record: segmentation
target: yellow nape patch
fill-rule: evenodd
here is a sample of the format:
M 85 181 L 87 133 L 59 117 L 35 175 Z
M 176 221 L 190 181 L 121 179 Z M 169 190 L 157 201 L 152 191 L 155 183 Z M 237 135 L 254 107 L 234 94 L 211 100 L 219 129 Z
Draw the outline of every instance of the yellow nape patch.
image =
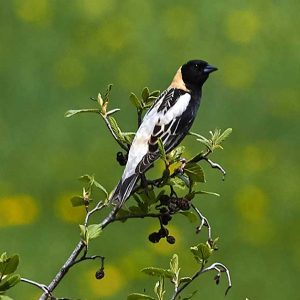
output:
M 174 88 L 183 90 L 189 92 L 189 91 L 185 85 L 185 83 L 184 83 L 182 78 L 181 67 L 180 67 L 174 77 L 172 82 L 171 83 L 170 88 Z

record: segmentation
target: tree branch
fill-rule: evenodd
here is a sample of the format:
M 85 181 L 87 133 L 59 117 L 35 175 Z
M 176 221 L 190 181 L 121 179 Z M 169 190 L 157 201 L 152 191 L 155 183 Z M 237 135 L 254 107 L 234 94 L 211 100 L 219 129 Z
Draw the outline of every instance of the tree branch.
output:
M 20 281 L 26 283 L 37 287 L 42 290 L 46 293 L 51 296 L 51 292 L 49 291 L 47 286 L 43 284 L 36 282 L 35 281 L 24 278 L 21 278 Z
M 232 286 L 230 274 L 228 268 L 224 265 L 220 263 L 216 262 L 209 266 L 210 267 L 205 268 L 202 266 L 198 272 L 197 272 L 192 276 L 190 281 L 186 282 L 180 286 L 176 289 L 175 290 L 171 300 L 175 300 L 182 291 L 193 282 L 196 278 L 202 274 L 212 270 L 214 270 L 218 272 L 215 278 L 217 285 L 219 282 L 219 280 L 221 276 L 221 273 L 225 273 L 227 278 L 228 286 L 225 292 L 226 296 L 229 290 Z

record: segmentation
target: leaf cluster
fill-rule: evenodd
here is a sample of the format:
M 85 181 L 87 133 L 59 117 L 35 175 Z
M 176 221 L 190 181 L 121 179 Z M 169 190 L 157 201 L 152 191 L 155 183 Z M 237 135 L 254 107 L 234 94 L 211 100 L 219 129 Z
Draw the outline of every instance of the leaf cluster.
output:
M 21 278 L 19 274 L 15 274 L 15 270 L 16 271 L 19 264 L 19 256 L 16 254 L 9 256 L 8 256 L 6 252 L 5 252 L 1 254 L 0 259 L 0 299 L 2 300 L 6 300 L 11 299 L 7 296 L 4 296 L 5 292 L 20 282 Z

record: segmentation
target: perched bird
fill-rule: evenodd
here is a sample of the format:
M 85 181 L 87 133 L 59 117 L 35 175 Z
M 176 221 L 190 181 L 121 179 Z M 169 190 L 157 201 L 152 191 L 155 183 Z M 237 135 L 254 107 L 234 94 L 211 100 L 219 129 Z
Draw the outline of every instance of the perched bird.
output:
M 188 132 L 192 125 L 199 107 L 202 93 L 202 86 L 209 76 L 210 73 L 218 69 L 210 65 L 206 62 L 202 60 L 191 60 L 180 67 L 169 87 L 159 95 L 154 103 L 145 115 L 142 122 L 137 131 L 129 151 L 127 163 L 120 181 L 111 196 L 110 201 L 115 203 L 119 208 L 126 201 L 140 176 L 159 158 L 158 140 L 161 139 L 163 145 L 166 153 L 170 152 L 181 142 Z

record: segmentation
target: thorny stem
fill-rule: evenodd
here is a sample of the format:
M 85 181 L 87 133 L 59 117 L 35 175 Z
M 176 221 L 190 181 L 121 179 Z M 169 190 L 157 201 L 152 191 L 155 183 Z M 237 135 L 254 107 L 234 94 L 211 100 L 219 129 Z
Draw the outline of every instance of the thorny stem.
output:
M 199 276 L 202 274 L 207 272 L 213 270 L 217 271 L 217 275 L 219 279 L 220 278 L 222 273 L 225 273 L 227 278 L 228 286 L 225 292 L 225 294 L 226 296 L 229 290 L 232 286 L 231 279 L 229 271 L 227 267 L 221 263 L 216 262 L 209 266 L 210 267 L 205 268 L 202 266 L 199 271 L 198 271 L 192 276 L 190 281 L 186 282 L 177 288 L 176 287 L 172 297 L 171 300 L 176 300 L 179 294 Z

